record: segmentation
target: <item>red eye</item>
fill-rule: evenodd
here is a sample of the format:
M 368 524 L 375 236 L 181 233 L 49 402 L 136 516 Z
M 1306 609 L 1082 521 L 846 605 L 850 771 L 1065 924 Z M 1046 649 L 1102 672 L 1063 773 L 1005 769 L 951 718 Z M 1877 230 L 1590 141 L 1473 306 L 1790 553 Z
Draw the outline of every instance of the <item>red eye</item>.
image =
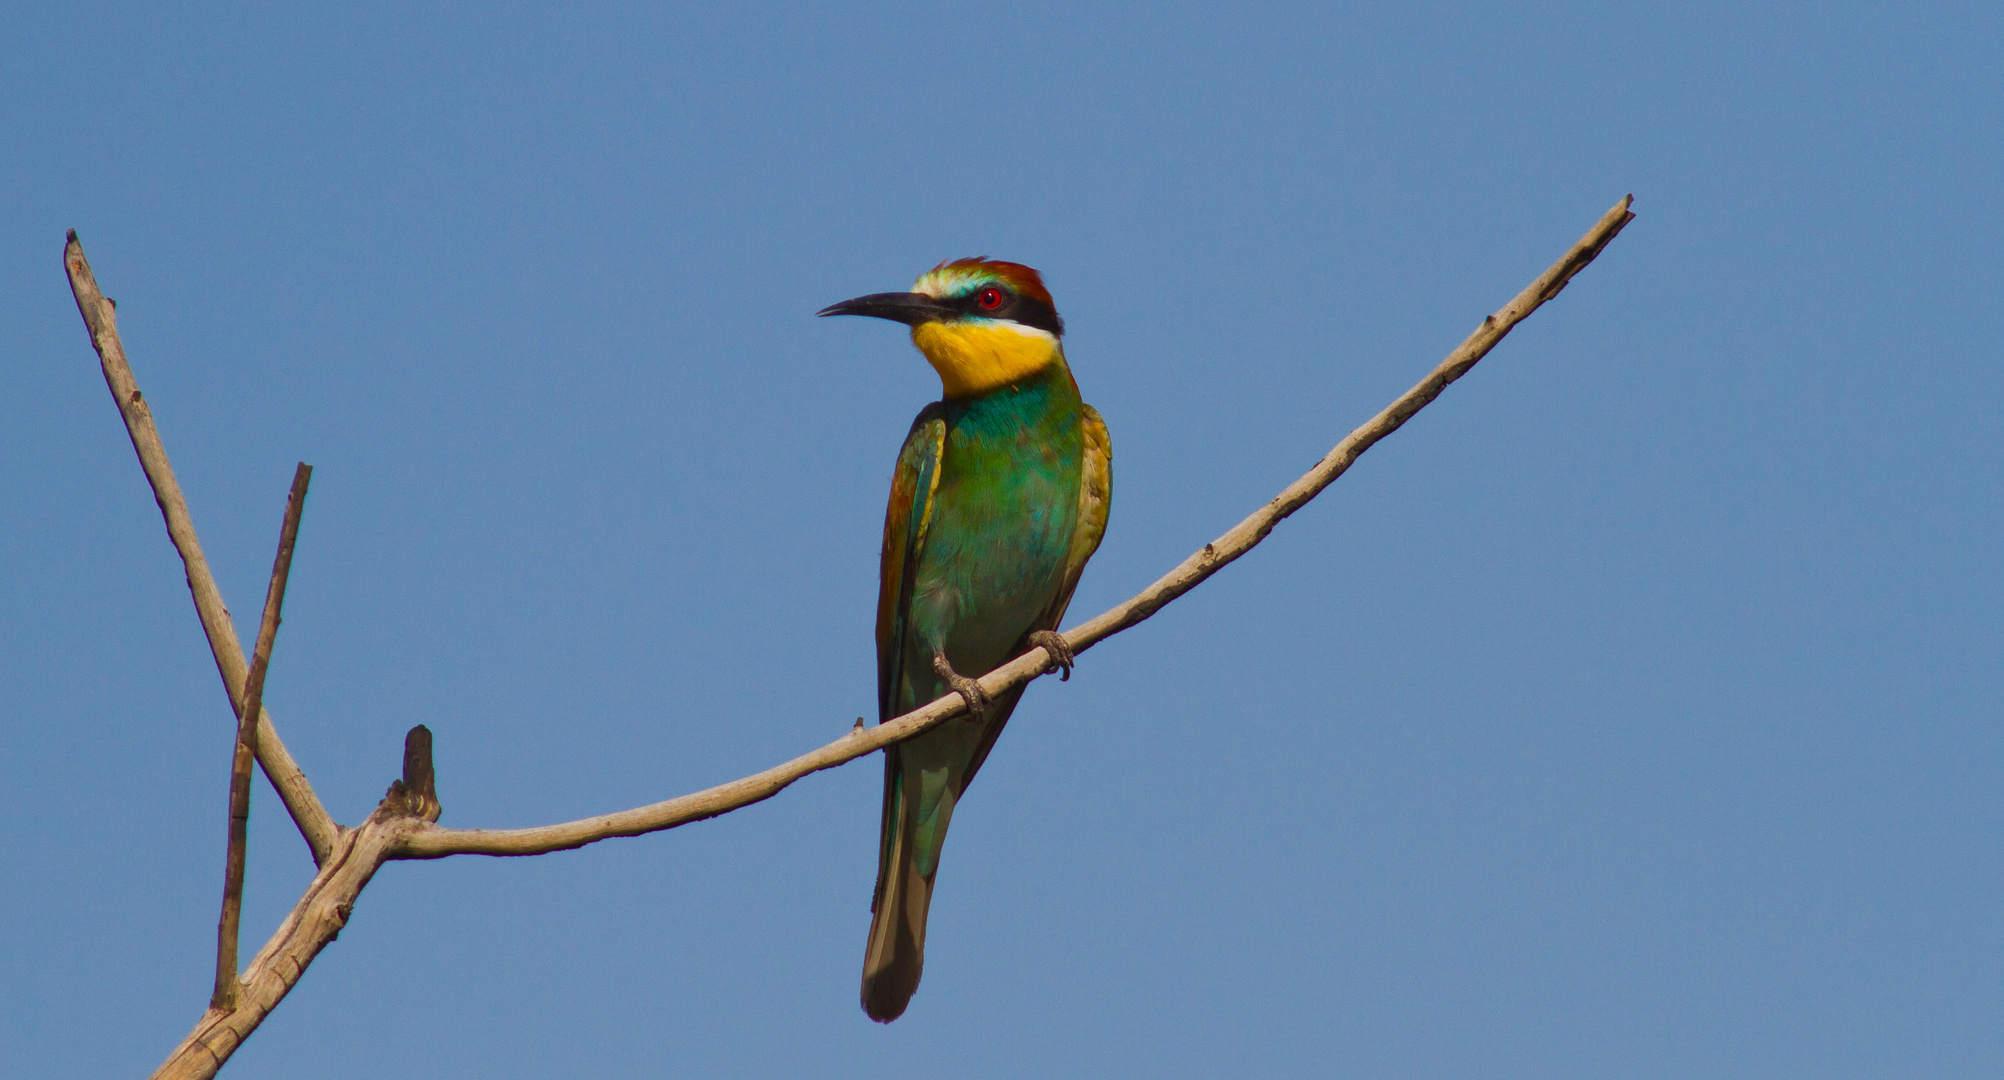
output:
M 977 303 L 982 309 L 993 310 L 1000 307 L 1003 301 L 1003 293 L 999 288 L 989 287 L 981 290 L 977 296 Z

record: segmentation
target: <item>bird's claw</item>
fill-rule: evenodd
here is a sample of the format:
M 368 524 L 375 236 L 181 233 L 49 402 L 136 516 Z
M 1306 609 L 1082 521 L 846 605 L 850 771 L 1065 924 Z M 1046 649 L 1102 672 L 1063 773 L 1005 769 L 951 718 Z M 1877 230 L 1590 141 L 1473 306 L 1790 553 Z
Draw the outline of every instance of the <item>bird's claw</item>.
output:
M 1046 630 L 1031 632 L 1026 641 L 1032 647 L 1040 647 L 1046 650 L 1049 660 L 1043 669 L 1044 673 L 1060 672 L 1061 681 L 1068 681 L 1075 661 L 1074 652 L 1061 634 Z
M 934 672 L 963 697 L 967 707 L 966 719 L 977 722 L 982 720 L 991 702 L 990 696 L 980 685 L 978 681 L 961 675 L 952 668 L 943 655 L 934 656 L 933 664 Z

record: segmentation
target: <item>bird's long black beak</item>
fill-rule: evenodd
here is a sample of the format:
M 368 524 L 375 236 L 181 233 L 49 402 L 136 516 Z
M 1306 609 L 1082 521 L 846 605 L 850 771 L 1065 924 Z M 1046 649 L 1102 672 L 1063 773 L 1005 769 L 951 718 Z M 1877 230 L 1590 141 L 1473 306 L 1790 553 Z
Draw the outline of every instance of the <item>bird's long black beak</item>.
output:
M 819 311 L 818 316 L 857 315 L 881 318 L 916 326 L 927 322 L 948 320 L 959 316 L 961 312 L 929 296 L 917 293 L 880 293 L 858 297 L 832 305 Z

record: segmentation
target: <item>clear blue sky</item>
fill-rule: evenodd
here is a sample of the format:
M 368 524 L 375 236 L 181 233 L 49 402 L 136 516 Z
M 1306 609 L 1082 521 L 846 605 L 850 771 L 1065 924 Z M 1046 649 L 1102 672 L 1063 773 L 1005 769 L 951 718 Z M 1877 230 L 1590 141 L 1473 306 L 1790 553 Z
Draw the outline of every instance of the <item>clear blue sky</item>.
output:
M 1074 622 L 1126 596 L 1255 507 L 1416 378 L 1629 191 L 1640 217 L 1567 292 L 1251 557 L 1029 696 L 960 812 L 941 868 L 925 982 L 905 1019 L 882 1029 L 857 1008 L 882 773 L 866 760 L 724 820 L 545 858 L 389 865 L 340 937 L 228 1069 L 244 1077 L 1994 1077 L 2004 1072 L 2004 663 L 1998 304 L 2004 231 L 2004 19 L 1979 5 L 703 6 L 388 5 L 303 14 L 243 6 L 23 6 L 0 49 L 0 982 L 0 1061 L 13 1076 L 141 1076 L 180 1038 L 205 1004 L 221 866 L 230 716 L 171 549 L 99 375 L 59 267 L 64 229 L 79 229 L 160 423 L 227 599 L 254 620 L 294 461 L 318 468 L 266 701 L 335 816 L 359 820 L 395 774 L 408 725 L 436 731 L 446 824 L 515 827 L 617 809 L 730 779 L 827 741 L 872 708 L 876 549 L 893 453 L 937 381 L 894 326 L 812 317 L 827 302 L 902 286 L 940 258 L 984 253 L 1041 267 L 1069 324 L 1072 365 L 1116 444 L 1113 525 L 1074 603 Z M 254 950 L 310 877 L 306 851 L 260 782 L 244 932 Z

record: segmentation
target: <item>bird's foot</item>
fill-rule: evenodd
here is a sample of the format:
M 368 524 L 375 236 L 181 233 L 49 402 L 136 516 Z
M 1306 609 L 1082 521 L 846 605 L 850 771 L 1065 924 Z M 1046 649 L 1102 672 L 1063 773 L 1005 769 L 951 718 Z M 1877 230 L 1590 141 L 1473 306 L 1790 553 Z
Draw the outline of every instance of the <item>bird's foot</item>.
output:
M 1049 659 L 1043 671 L 1047 673 L 1060 672 L 1061 681 L 1068 681 L 1075 661 L 1074 653 L 1064 637 L 1058 633 L 1046 630 L 1041 630 L 1030 633 L 1025 641 L 1032 647 L 1041 647 L 1048 653 Z
M 992 699 L 976 680 L 961 675 L 954 670 L 943 655 L 935 655 L 933 662 L 934 672 L 963 697 L 967 707 L 965 719 L 977 722 L 982 721 Z

